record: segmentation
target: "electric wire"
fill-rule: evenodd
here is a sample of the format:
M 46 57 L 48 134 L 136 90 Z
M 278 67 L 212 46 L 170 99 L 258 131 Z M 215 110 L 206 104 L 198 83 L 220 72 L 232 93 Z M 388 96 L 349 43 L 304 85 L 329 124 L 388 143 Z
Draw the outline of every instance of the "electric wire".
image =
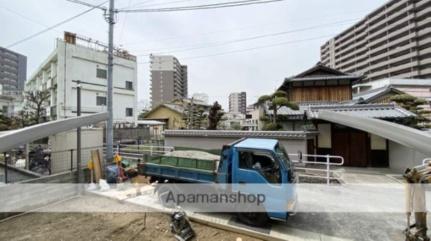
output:
M 46 28 L 36 33 L 30 35 L 20 40 L 10 44 L 5 47 L 7 48 L 11 48 L 17 45 L 27 41 L 42 34 L 51 30 L 62 25 L 75 19 L 103 5 L 108 2 L 106 1 L 104 1 L 104 2 L 92 7 L 91 8 L 79 13 L 60 22 Z
M 276 47 L 285 45 L 292 44 L 309 41 L 318 40 L 334 36 L 336 34 L 327 34 L 329 35 L 325 35 L 316 37 L 297 40 L 286 41 L 268 45 L 263 45 L 250 48 L 242 49 L 235 50 L 206 55 L 194 56 L 181 58 L 182 60 L 187 59 L 185 60 L 196 59 L 211 57 L 215 57 L 218 56 L 231 54 L 245 52 L 261 49 Z M 138 64 L 150 64 L 151 62 L 152 61 L 149 61 L 145 62 L 138 62 Z M 162 61 L 160 61 L 156 63 L 160 63 Z
M 240 1 L 228 2 L 212 4 L 199 5 L 185 6 L 166 8 L 160 8 L 138 9 L 126 9 L 118 10 L 118 12 L 129 13 L 140 13 L 145 12 L 149 13 L 154 12 L 174 12 L 181 11 L 200 10 L 209 9 L 224 8 L 233 7 L 244 6 L 249 5 L 264 4 L 282 1 L 286 1 L 284 0 L 262 0 L 264 1 L 256 0 L 243 0 L 245 1 Z
M 241 38 L 220 42 L 216 42 L 208 43 L 205 45 L 196 45 L 184 48 L 179 48 L 168 50 L 163 49 L 155 50 L 144 50 L 149 53 L 142 54 L 138 54 L 135 56 L 148 56 L 151 54 L 165 54 L 175 52 L 175 53 L 208 48 L 221 46 L 231 44 L 247 41 L 255 40 L 265 38 L 279 36 L 293 33 L 300 32 L 317 29 L 323 27 L 347 23 L 358 20 L 356 19 L 349 19 L 351 20 L 346 20 L 317 25 L 312 26 L 303 28 L 284 31 L 272 33 L 253 36 L 245 38 Z

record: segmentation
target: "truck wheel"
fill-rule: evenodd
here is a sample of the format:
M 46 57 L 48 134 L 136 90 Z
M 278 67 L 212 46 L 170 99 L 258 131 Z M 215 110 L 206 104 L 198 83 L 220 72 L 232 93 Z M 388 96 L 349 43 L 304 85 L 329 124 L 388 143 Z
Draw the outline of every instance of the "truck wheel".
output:
M 253 226 L 260 227 L 264 227 L 268 225 L 269 219 L 266 213 L 264 212 L 255 212 L 249 213 L 245 212 L 241 212 L 237 214 L 238 219 L 242 222 L 248 225 Z

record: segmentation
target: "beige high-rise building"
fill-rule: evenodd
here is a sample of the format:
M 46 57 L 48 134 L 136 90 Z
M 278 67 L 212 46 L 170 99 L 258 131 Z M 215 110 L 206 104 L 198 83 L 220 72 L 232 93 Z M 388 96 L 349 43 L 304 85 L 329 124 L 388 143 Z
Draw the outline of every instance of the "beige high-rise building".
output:
M 326 42 L 321 48 L 321 62 L 327 66 L 344 72 L 365 75 L 364 81 L 369 81 L 387 78 L 431 78 L 431 0 L 392 0 L 370 13 L 361 20 L 332 39 Z
M 152 107 L 156 106 L 163 103 L 167 103 L 177 99 L 187 98 L 188 92 L 188 87 L 187 66 L 180 63 L 176 57 L 167 55 L 161 56 L 150 55 L 151 68 L 151 101 Z

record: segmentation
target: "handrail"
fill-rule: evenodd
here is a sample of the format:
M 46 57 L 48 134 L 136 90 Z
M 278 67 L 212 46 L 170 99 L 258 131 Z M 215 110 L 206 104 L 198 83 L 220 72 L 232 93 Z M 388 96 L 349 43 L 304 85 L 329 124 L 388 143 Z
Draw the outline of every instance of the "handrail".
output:
M 340 166 L 344 165 L 344 158 L 341 156 L 326 155 L 310 154 L 301 154 L 293 153 L 287 155 L 292 156 L 312 157 L 316 159 L 319 158 L 325 158 L 325 161 L 310 161 L 299 159 L 301 160 L 292 160 L 293 163 L 316 164 L 314 165 L 326 165 L 326 169 L 321 171 L 325 171 L 326 173 L 327 184 L 330 184 L 331 177 L 330 176 L 331 171 L 330 167 L 333 166 Z M 312 170 L 316 171 L 321 169 L 309 168 L 300 168 L 296 167 L 297 169 L 308 170 Z M 331 159 L 336 159 L 341 160 L 338 162 L 331 162 Z

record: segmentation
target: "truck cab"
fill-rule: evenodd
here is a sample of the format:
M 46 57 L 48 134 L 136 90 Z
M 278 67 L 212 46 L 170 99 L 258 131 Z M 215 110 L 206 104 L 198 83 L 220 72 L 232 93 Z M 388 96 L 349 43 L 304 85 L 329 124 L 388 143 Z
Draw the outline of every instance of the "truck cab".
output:
M 261 185 L 252 185 L 255 192 L 262 192 L 266 194 L 267 200 L 265 204 L 265 209 L 259 212 L 241 213 L 238 214 L 240 220 L 248 224 L 262 226 L 269 219 L 275 219 L 286 220 L 294 211 L 296 203 L 296 193 L 294 184 L 297 180 L 292 164 L 285 150 L 277 140 L 269 139 L 260 139 L 249 138 L 239 140 L 223 147 L 220 161 L 217 172 L 216 183 L 234 184 L 232 186 L 241 189 L 242 185 L 251 184 L 263 184 Z

